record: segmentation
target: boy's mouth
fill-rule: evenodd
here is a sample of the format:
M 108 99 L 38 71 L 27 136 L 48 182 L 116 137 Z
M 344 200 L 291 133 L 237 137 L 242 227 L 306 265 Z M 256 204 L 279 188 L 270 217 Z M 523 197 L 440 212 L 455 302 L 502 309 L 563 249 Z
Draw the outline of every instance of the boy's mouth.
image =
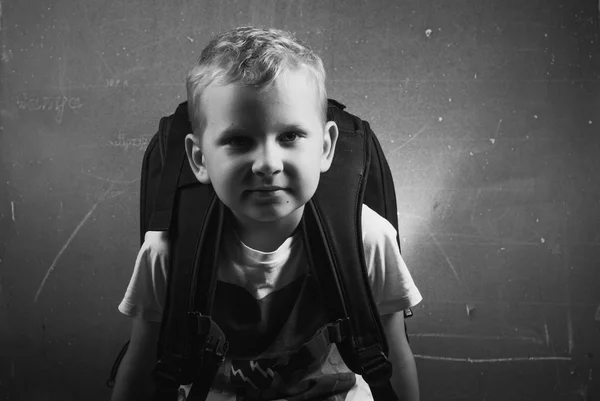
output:
M 267 186 L 265 187 L 261 187 L 251 190 L 253 192 L 272 192 L 280 190 L 282 190 L 285 188 L 274 186 Z
M 268 188 L 260 188 L 249 191 L 250 196 L 257 200 L 264 201 L 272 202 L 280 198 L 283 192 L 283 188 L 279 187 L 270 187 Z

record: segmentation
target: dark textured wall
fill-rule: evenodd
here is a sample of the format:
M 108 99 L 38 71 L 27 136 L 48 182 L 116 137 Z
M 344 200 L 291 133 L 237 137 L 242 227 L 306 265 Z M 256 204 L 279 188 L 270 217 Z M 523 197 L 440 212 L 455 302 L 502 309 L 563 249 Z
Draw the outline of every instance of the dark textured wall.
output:
M 457 0 L 363 1 L 359 0 L 165 1 L 6 1 L 1 2 L 0 246 L 0 398 L 10 400 L 107 400 L 111 392 L 103 385 L 114 358 L 128 335 L 130 322 L 115 309 L 128 283 L 139 244 L 138 222 L 139 176 L 143 151 L 163 115 L 170 114 L 184 97 L 184 76 L 212 34 L 244 23 L 274 26 L 294 31 L 322 55 L 329 73 L 328 94 L 371 123 L 381 141 L 396 179 L 403 254 L 425 299 L 408 323 L 420 376 L 422 400 L 600 400 L 600 132 L 598 3 L 579 0 Z

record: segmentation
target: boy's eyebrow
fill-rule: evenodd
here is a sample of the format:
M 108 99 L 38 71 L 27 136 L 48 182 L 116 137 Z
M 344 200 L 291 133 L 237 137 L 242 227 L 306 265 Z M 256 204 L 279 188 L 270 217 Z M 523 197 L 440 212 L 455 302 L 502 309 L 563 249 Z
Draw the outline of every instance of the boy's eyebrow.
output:
M 303 131 L 303 132 L 308 130 L 307 128 L 300 124 L 292 123 L 293 124 L 289 124 L 283 125 L 283 126 L 280 130 L 281 132 L 298 131 Z
M 229 127 L 222 131 L 217 134 L 217 138 L 221 138 L 227 136 L 239 134 L 242 134 L 248 131 L 240 127 L 231 126 L 233 127 Z
M 253 130 L 241 127 L 230 126 L 217 134 L 217 138 L 227 137 L 233 135 L 243 135 L 248 134 L 253 132 Z M 277 128 L 279 132 L 299 131 L 306 132 L 308 129 L 300 124 L 291 123 L 293 124 L 287 124 Z

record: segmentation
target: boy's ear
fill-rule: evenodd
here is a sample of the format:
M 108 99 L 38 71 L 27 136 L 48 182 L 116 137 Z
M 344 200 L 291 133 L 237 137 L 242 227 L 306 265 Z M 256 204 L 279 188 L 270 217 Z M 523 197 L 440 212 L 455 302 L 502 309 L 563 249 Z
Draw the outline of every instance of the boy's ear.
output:
M 196 135 L 191 133 L 186 135 L 185 140 L 185 151 L 192 171 L 200 183 L 205 184 L 210 184 L 210 179 L 206 165 L 206 161 L 201 149 L 200 140 Z
M 324 138 L 323 145 L 323 152 L 321 160 L 321 172 L 323 173 L 329 170 L 334 156 L 339 133 L 338 127 L 334 121 L 328 121 L 325 126 Z

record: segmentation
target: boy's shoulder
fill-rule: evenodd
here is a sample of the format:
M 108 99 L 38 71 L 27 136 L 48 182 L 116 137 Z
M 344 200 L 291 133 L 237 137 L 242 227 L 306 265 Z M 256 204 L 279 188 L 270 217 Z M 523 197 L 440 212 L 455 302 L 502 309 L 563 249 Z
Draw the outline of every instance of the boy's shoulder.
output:
M 372 245 L 379 244 L 383 245 L 392 240 L 395 244 L 397 232 L 393 225 L 385 218 L 365 204 L 362 204 L 362 213 L 361 224 L 363 241 L 365 245 Z

